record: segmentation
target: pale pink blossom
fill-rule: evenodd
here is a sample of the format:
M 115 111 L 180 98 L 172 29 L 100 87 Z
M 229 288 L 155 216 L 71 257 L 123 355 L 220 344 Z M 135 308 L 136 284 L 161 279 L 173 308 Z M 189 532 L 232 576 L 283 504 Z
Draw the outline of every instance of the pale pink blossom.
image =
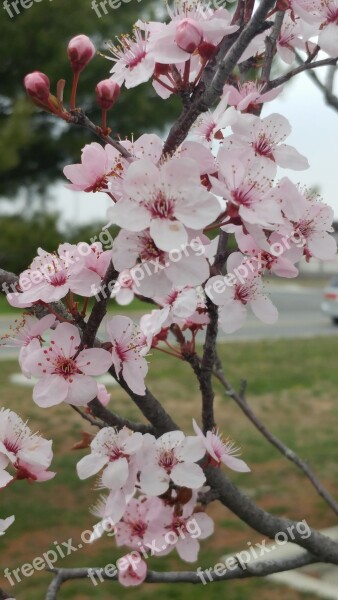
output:
M 228 440 L 226 442 L 218 431 L 207 431 L 205 436 L 193 418 L 193 427 L 196 434 L 202 441 L 206 450 L 209 455 L 217 465 L 221 462 L 232 470 L 240 472 L 250 472 L 250 469 L 244 461 L 238 458 L 240 449 L 235 447 L 234 443 Z
M 119 275 L 113 288 L 111 293 L 111 297 L 115 299 L 118 304 L 124 306 L 130 304 L 133 300 L 135 294 L 140 293 L 135 282 L 132 271 L 128 269 L 123 269 Z
M 142 434 L 137 432 L 133 433 L 125 427 L 119 431 L 110 427 L 105 427 L 99 431 L 91 443 L 91 453 L 80 460 L 77 465 L 77 472 L 80 479 L 85 479 L 95 475 L 104 468 L 101 478 L 102 485 L 114 492 L 121 490 L 125 493 L 132 493 L 136 482 L 137 470 L 137 453 L 141 452 L 142 444 Z
M 214 531 L 214 521 L 204 512 L 200 511 L 195 507 L 193 501 L 184 505 L 181 515 L 172 514 L 172 519 L 171 524 L 165 528 L 177 536 L 177 540 L 175 544 L 175 549 L 182 560 L 189 563 L 195 562 L 198 558 L 198 554 L 200 549 L 200 545 L 199 541 L 210 537 Z M 168 549 L 171 549 L 169 545 Z
M 240 114 L 237 119 L 232 125 L 233 135 L 228 136 L 223 143 L 224 147 L 230 150 L 238 152 L 241 157 L 247 156 L 251 157 L 255 156 L 259 160 L 266 170 L 266 176 L 272 178 L 276 175 L 277 165 L 284 168 L 288 168 L 296 170 L 303 170 L 309 167 L 307 159 L 303 156 L 293 147 L 283 143 L 291 132 L 291 127 L 287 119 L 279 114 L 272 114 L 262 119 L 254 115 L 248 114 Z
M 123 516 L 116 528 L 116 542 L 118 547 L 124 545 L 135 550 L 139 549 L 141 543 L 145 547 L 155 541 L 155 545 L 161 552 L 164 541 L 165 528 L 172 522 L 172 509 L 164 504 L 160 498 L 154 497 L 147 498 L 142 496 L 138 499 L 134 498 L 130 500 Z
M 118 560 L 116 564 L 118 569 L 118 580 L 120 584 L 126 587 L 134 587 L 139 585 L 143 583 L 146 578 L 147 572 L 147 566 L 144 560 L 142 560 L 140 554 L 136 552 L 133 552 L 123 557 Z
M 4 535 L 5 531 L 11 526 L 15 519 L 15 517 L 13 516 L 2 519 L 0 519 L 0 536 Z
M 281 59 L 286 63 L 290 65 L 295 61 L 295 50 L 310 51 L 314 49 L 315 44 L 314 44 L 307 39 L 311 33 L 305 23 L 298 18 L 292 18 L 289 12 L 285 12 L 281 29 L 277 39 L 276 46 L 277 51 Z
M 166 492 L 169 487 L 170 481 L 179 486 L 196 489 L 202 486 L 205 482 L 205 476 L 200 466 L 195 463 L 205 455 L 205 450 L 202 444 L 198 438 L 190 436 L 186 437 L 183 432 L 177 431 L 163 434 L 160 438 L 156 439 L 150 434 L 144 434 L 144 460 L 140 470 L 140 482 L 141 490 L 148 495 L 153 496 L 157 496 Z
M 199 167 L 194 160 L 187 158 L 178 158 L 174 157 L 158 167 L 148 160 L 139 160 L 131 164 L 125 176 L 123 184 L 125 197 L 109 209 L 107 214 L 110 221 L 129 231 L 135 231 L 139 232 L 149 227 L 151 236 L 158 248 L 168 252 L 188 243 L 188 229 L 199 230 L 212 222 L 221 213 L 221 205 L 217 198 L 205 190 L 201 184 Z
M 98 348 L 83 350 L 79 352 L 81 341 L 78 329 L 69 323 L 60 323 L 51 335 L 49 347 L 37 349 L 24 359 L 24 367 L 30 374 L 39 378 L 33 392 L 33 399 L 39 406 L 44 408 L 64 402 L 78 406 L 82 406 L 94 399 L 97 393 L 97 384 L 93 376 L 101 375 L 107 372 L 112 363 L 111 354 L 105 350 Z
M 86 267 L 86 261 L 90 260 L 88 256 L 84 259 L 79 255 L 78 248 L 72 245 L 60 245 L 60 253 L 50 254 L 39 247 L 38 255 L 32 262 L 29 268 L 19 275 L 19 286 L 21 291 L 7 295 L 7 299 L 10 304 L 17 307 L 29 307 L 34 303 L 40 301 L 47 303 L 55 302 L 67 295 L 69 291 L 87 297 L 95 296 L 101 284 L 101 277 L 96 270 L 92 268 L 92 262 Z M 65 253 L 64 247 L 70 246 L 74 253 L 70 252 Z M 107 256 L 104 252 L 103 261 L 107 265 Z M 94 251 L 91 260 L 95 260 Z
M 241 253 L 232 253 L 227 262 L 227 267 L 228 275 L 225 277 L 220 275 L 212 277 L 207 283 L 205 287 L 205 293 L 216 305 L 220 307 L 219 312 L 220 325 L 224 332 L 229 334 L 235 332 L 243 326 L 247 317 L 247 308 L 249 305 L 256 317 L 265 323 L 270 324 L 275 323 L 278 317 L 278 313 L 276 308 L 268 297 L 264 292 L 261 277 L 257 276 L 250 268 L 250 263 L 246 264 Z
M 0 409 L 0 469 L 4 469 L 11 464 L 16 470 L 16 479 L 27 479 L 31 481 L 46 481 L 54 477 L 55 473 L 48 470 L 53 457 L 52 446 L 52 441 L 43 438 L 37 434 L 33 434 L 30 429 L 15 412 L 5 409 Z M 14 478 L 8 479 L 8 473 L 2 471 L 0 478 L 0 487 L 3 487 L 4 479 L 6 476 L 8 480 L 5 485 Z
M 146 25 L 143 32 L 139 27 L 134 27 L 133 36 L 125 35 L 121 36 L 118 41 L 118 45 L 109 44 L 108 48 L 113 57 L 105 56 L 115 63 L 111 71 L 113 79 L 120 85 L 125 84 L 126 88 L 132 88 L 147 81 L 152 77 L 155 66 L 155 60 L 153 55 L 149 51 L 148 33 Z
M 111 393 L 109 393 L 104 385 L 98 382 L 97 387 L 97 397 L 100 402 L 103 406 L 107 406 L 109 403 L 111 399 Z
M 134 492 L 130 494 L 124 493 L 123 488 L 110 492 L 108 496 L 101 495 L 99 499 L 90 510 L 91 514 L 99 518 L 101 520 L 93 527 L 93 531 L 89 541 L 91 543 L 99 539 L 106 533 L 109 535 L 115 535 L 116 531 L 116 526 L 123 516 L 127 508 L 129 502 L 133 496 Z
M 227 148 L 221 148 L 218 154 L 219 166 L 218 179 L 212 177 L 210 178 L 212 189 L 215 194 L 220 195 L 228 202 L 228 206 L 227 210 L 228 216 L 233 217 L 239 216 L 244 223 L 256 224 L 269 227 L 271 224 L 282 223 L 283 219 L 279 204 L 272 194 L 272 181 L 266 177 L 264 167 L 260 161 L 255 159 L 252 160 L 248 157 L 241 158 L 232 153 Z
M 192 232 L 188 230 L 188 242 L 168 252 L 159 249 L 154 242 L 148 229 L 138 233 L 121 230 L 115 239 L 113 249 L 113 260 L 114 266 L 119 272 L 128 269 L 132 282 L 130 282 L 128 274 L 122 279 L 121 291 L 118 284 L 114 290 L 123 292 L 123 279 L 126 286 L 132 291 L 144 296 L 151 297 L 158 295 L 162 296 L 170 293 L 173 287 L 178 287 L 187 285 L 194 286 L 201 284 L 208 278 L 210 271 L 211 249 L 212 245 L 209 239 L 201 233 Z M 130 299 L 130 293 L 126 298 Z
M 135 394 L 144 395 L 146 390 L 144 380 L 148 370 L 148 365 L 144 356 L 148 350 L 145 337 L 134 324 L 132 320 L 124 316 L 116 316 L 107 321 L 106 328 L 112 347 L 111 352 L 113 364 L 118 377 L 122 375 L 123 378 L 129 387 Z
M 245 111 L 251 106 L 255 106 L 274 100 L 281 92 L 283 88 L 281 87 L 277 87 L 264 93 L 264 84 L 261 84 L 256 81 L 249 80 L 242 84 L 238 82 L 236 86 L 227 84 L 226 83 L 223 89 L 223 96 L 227 98 L 227 104 L 230 106 L 234 106 L 240 111 Z
M 294 12 L 302 18 L 305 22 L 315 26 L 318 33 L 318 44 L 324 52 L 333 57 L 338 57 L 338 0 L 291 0 L 291 5 Z
M 119 175 L 119 162 L 121 158 L 120 154 L 114 147 L 109 144 L 103 147 L 95 141 L 84 146 L 82 150 L 81 164 L 72 164 L 65 167 L 63 171 L 65 176 L 72 182 L 64 187 L 78 191 L 93 192 L 101 191 L 105 192 L 109 192 L 109 178 Z
M 237 120 L 237 111 L 232 107 L 228 108 L 228 99 L 227 94 L 219 103 L 214 111 L 209 110 L 202 114 L 192 128 L 191 133 L 199 139 L 208 144 L 212 144 L 215 138 L 219 139 L 223 138 L 222 130 L 231 125 Z
M 333 229 L 332 225 L 334 217 L 333 209 L 324 203 L 319 201 L 314 195 L 306 191 L 303 194 L 300 189 L 287 178 L 283 178 L 278 187 L 280 195 L 282 209 L 287 219 L 278 229 L 282 233 L 291 234 L 302 240 L 306 256 L 309 258 L 313 256 L 321 260 L 333 260 L 337 252 L 337 243 L 332 235 Z

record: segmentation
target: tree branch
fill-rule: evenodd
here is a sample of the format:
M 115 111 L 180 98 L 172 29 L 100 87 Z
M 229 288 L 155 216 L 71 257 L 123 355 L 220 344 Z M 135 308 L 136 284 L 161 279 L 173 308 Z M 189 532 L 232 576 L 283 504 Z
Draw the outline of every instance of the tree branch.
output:
M 284 75 L 273 80 L 267 83 L 262 92 L 264 92 L 282 85 L 301 72 L 305 72 L 315 81 L 317 85 L 322 91 L 327 92 L 326 88 L 312 71 L 312 69 L 324 66 L 336 65 L 338 58 L 331 58 L 320 60 L 313 63 L 304 63 L 296 52 L 297 61 L 301 63 L 300 66 L 290 71 Z M 338 108 L 338 98 L 336 98 L 331 94 L 336 101 L 336 105 L 332 104 L 335 108 Z
M 226 379 L 219 365 L 214 374 L 220 382 L 221 382 L 227 393 L 236 403 L 250 421 L 269 443 L 273 445 L 282 455 L 298 467 L 304 473 L 318 493 L 327 503 L 337 516 L 338 514 L 338 504 L 312 471 L 308 464 L 266 428 L 266 427 L 259 419 L 248 404 L 244 396 L 244 391 L 241 393 L 236 392 Z

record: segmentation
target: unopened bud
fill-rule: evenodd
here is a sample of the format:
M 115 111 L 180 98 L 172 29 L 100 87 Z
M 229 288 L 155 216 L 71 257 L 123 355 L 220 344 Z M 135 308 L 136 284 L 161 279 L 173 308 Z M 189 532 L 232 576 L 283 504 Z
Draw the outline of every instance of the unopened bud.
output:
M 120 94 L 120 86 L 112 79 L 105 79 L 98 83 L 96 87 L 96 98 L 99 105 L 102 109 L 107 110 L 111 108 L 116 102 Z
M 81 34 L 71 39 L 68 45 L 67 52 L 72 68 L 74 72 L 81 72 L 87 65 L 91 61 L 95 54 L 95 48 L 88 36 Z
M 175 40 L 176 44 L 183 50 L 187 52 L 192 54 L 198 47 L 201 43 L 203 39 L 203 33 L 201 28 L 197 25 L 195 21 L 187 18 L 180 23 L 177 27 L 176 31 Z
M 42 102 L 47 102 L 50 94 L 50 83 L 49 79 L 45 74 L 38 71 L 35 71 L 31 73 L 26 75 L 24 79 L 24 84 L 26 91 L 29 96 L 38 100 Z

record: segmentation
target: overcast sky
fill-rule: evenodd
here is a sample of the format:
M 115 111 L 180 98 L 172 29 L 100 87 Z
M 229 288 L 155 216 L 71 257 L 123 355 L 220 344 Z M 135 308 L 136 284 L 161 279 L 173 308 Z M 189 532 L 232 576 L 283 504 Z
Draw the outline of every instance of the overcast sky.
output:
M 318 187 L 325 202 L 332 206 L 338 220 L 338 113 L 325 104 L 321 93 L 306 74 L 302 74 L 275 100 L 265 105 L 262 117 L 275 112 L 279 112 L 288 118 L 292 127 L 292 132 L 286 142 L 296 147 L 298 151 L 308 158 L 311 167 L 306 171 L 279 170 L 281 176 L 288 175 L 293 182 Z M 105 220 L 105 212 L 111 201 L 102 193 L 74 193 L 66 189 L 61 182 L 53 190 L 56 200 L 50 204 L 61 212 L 63 223 L 88 223 L 94 220 Z M 81 149 L 79 147 L 79 162 Z

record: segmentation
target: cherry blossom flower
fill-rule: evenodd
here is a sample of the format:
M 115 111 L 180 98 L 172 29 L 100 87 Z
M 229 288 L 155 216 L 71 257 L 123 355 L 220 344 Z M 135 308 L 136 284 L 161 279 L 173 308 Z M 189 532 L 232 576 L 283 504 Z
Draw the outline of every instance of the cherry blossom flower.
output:
M 214 525 L 213 521 L 205 512 L 199 511 L 194 507 L 194 503 L 188 503 L 183 506 L 182 515 L 172 514 L 172 520 L 169 526 L 166 527 L 167 533 L 171 532 L 177 536 L 177 540 L 175 544 L 175 548 L 181 559 L 190 563 L 194 562 L 198 559 L 198 555 L 200 548 L 199 540 L 207 539 L 214 531 Z
M 31 342 L 36 339 L 41 346 L 42 336 L 44 332 L 54 326 L 57 318 L 53 315 L 47 315 L 38 320 L 34 315 L 24 314 L 20 320 L 16 320 L 11 330 L 10 334 L 7 334 L 1 338 L 4 342 L 0 345 L 19 347 L 20 348 L 19 357 L 19 363 L 22 370 L 24 370 L 24 359 L 32 351 L 32 346 Z M 25 376 L 29 376 L 28 372 Z
M 277 51 L 281 59 L 286 63 L 290 65 L 295 61 L 295 51 L 296 49 L 304 51 L 313 51 L 315 44 L 308 40 L 308 38 L 312 33 L 299 18 L 292 18 L 289 12 L 285 12 L 283 21 L 280 32 L 277 39 L 276 46 Z
M 150 26 L 150 33 L 149 46 L 150 52 L 157 62 L 164 64 L 181 63 L 189 60 L 191 55 L 190 48 L 186 49 L 182 48 L 180 32 L 183 24 L 188 21 L 190 27 L 194 26 L 201 36 L 201 42 L 210 42 L 216 47 L 224 36 L 239 30 L 237 25 L 231 25 L 231 14 L 225 9 L 214 11 L 209 7 L 200 2 L 194 3 L 183 2 L 176 2 L 173 9 L 167 8 L 172 21 L 168 24 L 157 23 Z
M 90 510 L 91 514 L 101 519 L 93 528 L 92 534 L 89 541 L 91 543 L 101 538 L 104 533 L 111 535 L 115 535 L 116 531 L 116 526 L 123 516 L 127 508 L 129 502 L 133 496 L 134 491 L 130 494 L 124 493 L 123 488 L 110 492 L 108 496 L 102 495 L 96 503 Z
M 248 80 L 242 84 L 236 82 L 236 87 L 233 85 L 225 84 L 223 91 L 223 96 L 227 98 L 227 104 L 230 106 L 235 106 L 238 111 L 245 111 L 250 107 L 265 103 L 274 100 L 281 92 L 283 88 L 281 86 L 263 93 L 264 85 L 257 82 Z
M 305 21 L 311 25 L 315 25 L 318 32 L 318 44 L 323 51 L 334 58 L 338 56 L 338 4 L 337 0 L 291 0 L 291 4 L 293 11 Z
M 116 564 L 118 569 L 118 580 L 120 584 L 126 587 L 133 587 L 139 585 L 144 582 L 147 574 L 147 566 L 144 560 L 142 560 L 140 554 L 136 552 L 133 552 L 119 559 Z
M 15 518 L 16 517 L 12 516 L 4 519 L 0 519 L 0 536 L 4 535 L 5 532 L 10 526 L 14 522 Z
M 123 306 L 130 304 L 134 300 L 134 295 L 138 293 L 138 290 L 131 270 L 127 269 L 123 269 L 120 273 L 112 290 L 111 295 L 112 298 L 115 298 L 117 303 Z
M 233 253 L 229 258 L 227 262 L 228 275 L 226 277 L 222 276 L 217 276 L 210 278 L 205 287 L 205 293 L 217 306 L 221 307 L 219 313 L 220 325 L 225 333 L 233 333 L 242 327 L 246 321 L 247 313 L 247 306 L 250 306 L 256 317 L 265 323 L 270 324 L 275 323 L 278 317 L 277 309 L 263 291 L 262 282 L 261 277 L 257 276 L 251 269 L 250 262 L 246 264 L 241 253 Z
M 201 487 L 205 481 L 205 476 L 200 466 L 195 463 L 204 456 L 205 451 L 200 441 L 196 437 L 186 436 L 180 431 L 171 432 L 163 434 L 160 438 L 156 439 L 150 434 L 144 434 L 144 459 L 140 474 L 140 482 L 141 490 L 148 495 L 153 496 L 157 496 L 166 492 L 169 487 L 170 479 L 177 485 L 193 489 Z
M 160 296 L 169 294 L 173 288 L 187 285 L 194 286 L 203 283 L 208 277 L 210 273 L 209 261 L 213 258 L 214 247 L 208 238 L 202 234 L 188 231 L 188 243 L 168 253 L 158 248 L 151 237 L 149 229 L 138 233 L 121 230 L 115 240 L 113 248 L 113 265 L 119 272 L 129 268 L 129 274 L 133 282 L 131 283 L 128 276 L 123 277 L 120 290 L 118 285 L 112 290 L 123 291 L 123 280 L 125 279 L 128 288 L 137 293 L 147 297 Z
M 221 213 L 221 206 L 217 198 L 205 190 L 200 183 L 200 174 L 198 166 L 192 159 L 174 157 L 158 167 L 148 160 L 139 160 L 131 164 L 124 179 L 123 186 L 126 196 L 109 209 L 107 215 L 112 222 L 129 231 L 141 231 L 149 227 L 151 236 L 158 248 L 168 252 L 188 243 L 188 229 L 199 230 L 212 222 Z
M 82 150 L 81 164 L 72 164 L 65 167 L 63 171 L 65 176 L 72 182 L 65 187 L 77 191 L 93 192 L 102 191 L 106 192 L 109 191 L 109 177 L 113 177 L 115 173 L 118 175 L 119 169 L 119 163 L 121 156 L 119 152 L 112 146 L 108 143 L 104 148 L 98 143 L 94 142 L 84 146 Z
M 37 434 L 33 434 L 29 428 L 16 413 L 7 409 L 0 409 L 0 469 L 5 469 L 10 463 L 17 470 L 16 479 L 27 479 L 31 481 L 46 481 L 54 477 L 55 473 L 48 470 L 53 457 L 52 446 L 52 441 L 46 440 Z M 2 488 L 7 473 L 2 472 L 0 475 L 0 485 Z M 4 486 L 13 478 L 7 474 L 7 481 Z
M 205 436 L 199 427 L 193 418 L 193 427 L 196 434 L 202 441 L 207 452 L 217 466 L 221 462 L 232 470 L 240 472 L 250 472 L 250 469 L 246 463 L 238 457 L 240 449 L 235 447 L 234 443 L 230 441 L 224 441 L 221 434 L 217 431 L 207 431 Z
M 121 36 L 118 45 L 108 44 L 108 48 L 113 57 L 106 56 L 107 59 L 116 63 L 111 70 L 113 79 L 120 85 L 124 83 L 127 90 L 147 81 L 152 77 L 155 66 L 155 60 L 153 55 L 149 50 L 149 45 L 148 41 L 149 33 L 146 26 L 143 27 L 144 31 L 135 25 L 133 36 L 125 35 Z
M 155 542 L 155 546 L 162 550 L 164 540 L 165 528 L 172 522 L 172 509 L 164 504 L 160 498 L 154 497 L 144 497 L 142 496 L 138 499 L 130 499 L 123 517 L 116 527 L 116 540 L 117 546 L 124 545 L 136 550 L 143 544 L 145 548 L 149 543 Z
M 99 431 L 91 443 L 91 454 L 82 458 L 77 465 L 77 472 L 80 479 L 85 479 L 94 475 L 103 469 L 101 480 L 102 485 L 115 492 L 122 489 L 126 493 L 132 493 L 136 482 L 137 466 L 136 454 L 141 451 L 142 445 L 142 433 L 132 433 L 125 427 L 119 431 L 113 428 L 105 427 Z
M 106 328 L 109 338 L 112 344 L 112 359 L 115 370 L 118 377 L 121 375 L 131 390 L 136 394 L 141 395 L 145 394 L 145 389 L 144 379 L 148 370 L 148 364 L 144 357 L 148 349 L 144 335 L 137 329 L 132 320 L 124 316 L 116 316 L 107 321 Z
M 97 382 L 91 377 L 106 373 L 113 362 L 110 353 L 105 350 L 98 348 L 83 350 L 79 352 L 81 341 L 79 333 L 76 327 L 68 323 L 60 323 L 50 337 L 50 344 L 48 348 L 41 348 L 36 350 L 24 359 L 24 368 L 32 375 L 40 378 L 33 391 L 33 400 L 42 408 L 53 406 L 62 402 L 79 406 L 85 405 L 97 395 Z
M 303 156 L 293 147 L 283 143 L 291 132 L 291 127 L 287 119 L 281 115 L 277 114 L 273 114 L 261 119 L 255 115 L 241 114 L 232 125 L 233 135 L 228 136 L 223 143 L 225 148 L 237 151 L 241 157 L 248 156 L 255 156 L 262 164 L 266 171 L 266 176 L 272 178 L 276 175 L 277 165 L 284 168 L 288 168 L 296 170 L 303 170 L 309 167 L 307 159 Z
M 226 95 L 219 103 L 217 107 L 214 111 L 209 110 L 202 115 L 198 120 L 196 124 L 192 127 L 191 132 L 192 134 L 207 144 L 212 144 L 214 139 L 222 139 L 223 137 L 221 130 L 233 124 L 237 118 L 237 112 L 233 107 L 228 108 L 228 98 Z
M 298 187 L 287 178 L 283 178 L 278 186 L 281 197 L 281 203 L 282 209 L 288 220 L 282 225 L 278 227 L 279 232 L 290 234 L 304 240 L 304 247 L 305 253 L 309 258 L 313 256 L 321 260 L 331 260 L 335 257 L 337 250 L 337 245 L 335 239 L 330 234 L 333 230 L 332 224 L 334 217 L 333 209 L 324 203 L 319 201 L 309 192 L 301 193 Z
M 57 301 L 64 297 L 70 291 L 83 296 L 89 297 L 95 295 L 101 284 L 101 277 L 92 266 L 91 261 L 86 267 L 87 255 L 85 259 L 79 254 L 78 247 L 71 245 L 61 245 L 59 254 L 51 254 L 40 248 L 37 256 L 32 262 L 29 269 L 20 274 L 19 281 L 20 292 L 7 294 L 7 300 L 12 306 L 21 307 L 29 307 L 35 302 L 42 301 L 48 303 Z M 107 265 L 107 256 L 104 252 L 103 261 Z M 65 252 L 65 247 L 73 250 Z M 93 252 L 91 259 L 95 261 Z
M 273 196 L 272 189 L 272 183 L 265 175 L 265 169 L 259 160 L 252 160 L 248 157 L 241 159 L 223 147 L 218 153 L 219 165 L 218 179 L 211 177 L 212 190 L 229 202 L 227 210 L 228 216 L 233 217 L 240 216 L 244 223 L 256 224 L 269 227 L 271 224 L 282 223 L 283 218 L 279 204 Z
M 100 402 L 103 406 L 107 406 L 109 404 L 111 397 L 111 393 L 109 393 L 104 385 L 98 382 L 97 387 L 97 397 Z

